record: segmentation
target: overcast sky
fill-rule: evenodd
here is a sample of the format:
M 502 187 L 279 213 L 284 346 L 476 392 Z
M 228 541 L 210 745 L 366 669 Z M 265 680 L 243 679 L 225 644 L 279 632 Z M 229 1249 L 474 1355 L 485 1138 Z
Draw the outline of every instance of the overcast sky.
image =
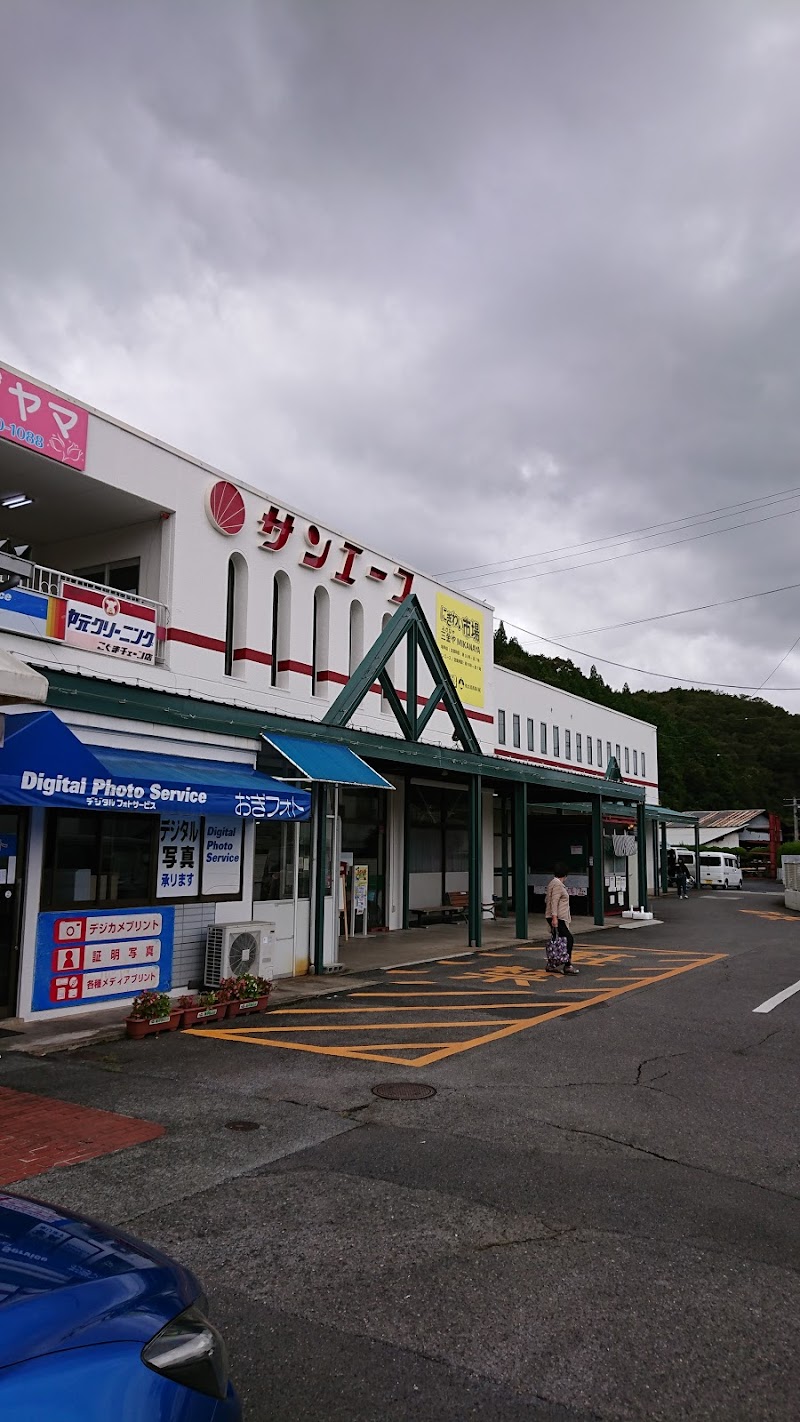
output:
M 486 597 L 508 621 L 591 652 L 611 683 L 665 687 L 669 682 L 614 669 L 600 656 L 677 676 L 758 686 L 800 633 L 800 589 L 704 613 L 600 633 L 585 630 L 800 581 L 800 497 L 620 546 L 613 536 L 800 487 L 800 4 L 789 0 L 225 0 L 2 0 L 0 357 L 432 573 L 518 560 L 451 580 Z M 800 644 L 772 681 L 800 688 Z M 652 551 L 655 545 L 757 519 L 753 526 Z M 579 557 L 571 552 L 554 576 L 547 563 L 570 545 L 607 539 Z M 800 711 L 800 692 L 771 698 Z

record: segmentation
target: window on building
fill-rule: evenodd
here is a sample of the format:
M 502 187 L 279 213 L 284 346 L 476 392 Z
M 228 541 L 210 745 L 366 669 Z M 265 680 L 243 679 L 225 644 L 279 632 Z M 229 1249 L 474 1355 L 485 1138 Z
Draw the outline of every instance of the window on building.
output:
M 615 744 L 615 758 L 619 767 L 621 764 L 621 748 L 619 744 Z
M 513 745 L 516 749 L 521 747 L 521 731 L 520 716 L 515 713 L 512 716 L 512 733 Z
M 120 592 L 138 595 L 140 580 L 140 561 L 138 557 L 116 561 L 100 563 L 74 570 L 74 576 L 112 588 Z
M 224 670 L 226 676 L 244 675 L 246 663 L 241 654 L 247 646 L 247 606 L 248 570 L 246 559 L 238 552 L 231 555 L 228 561 L 226 599 Z
M 134 905 L 151 902 L 153 894 L 152 878 L 158 822 L 158 817 L 98 812 L 52 811 L 48 818 L 42 886 L 42 906 L 51 909 L 66 909 L 94 905 Z
M 282 570 L 276 573 L 273 580 L 272 630 L 271 645 L 271 685 L 280 686 L 288 684 L 288 668 L 284 665 L 289 661 L 291 610 L 291 584 L 288 575 Z
M 506 715 L 505 710 L 498 710 L 497 719 L 498 741 L 500 745 L 505 745 L 506 741 Z
M 547 756 L 547 723 L 540 723 L 540 754 Z
M 624 761 L 625 773 L 628 774 L 630 773 L 630 752 L 628 747 L 624 747 Z
M 612 757 L 612 748 L 611 743 L 607 741 L 606 744 L 606 768 Z
M 557 760 L 560 756 L 560 745 L 559 728 L 554 725 L 553 728 L 553 755 Z
M 597 766 L 602 769 L 603 764 L 602 741 L 599 737 L 597 740 Z
M 527 723 L 527 747 L 530 752 L 535 752 L 535 729 L 533 719 L 528 718 Z
M 633 749 L 632 755 L 633 759 L 633 772 L 634 776 L 638 776 L 638 753 L 636 749 Z
M 564 749 L 565 759 L 570 760 L 572 757 L 571 736 L 571 732 L 569 729 L 565 729 L 564 734 Z
M 393 686 L 395 685 L 395 679 L 394 672 L 395 662 L 394 655 L 387 661 L 385 670 Z M 382 713 L 391 713 L 391 707 L 388 699 L 382 691 L 381 694 L 381 709 Z M 384 630 L 391 619 L 391 613 L 384 613 L 382 620 L 381 629 Z
M 582 763 L 582 737 L 581 733 L 576 733 L 575 739 L 576 755 L 576 760 L 578 763 Z
M 326 696 L 329 684 L 326 675 L 329 669 L 330 623 L 330 599 L 326 588 L 319 586 L 314 591 L 312 642 L 312 696 Z
M 353 600 L 350 604 L 348 674 L 352 675 L 364 657 L 364 614 L 362 604 L 357 600 Z
M 643 750 L 641 753 L 641 774 L 643 778 L 646 776 L 646 766 L 645 753 Z
M 586 739 L 587 763 L 590 767 L 593 763 L 593 740 L 591 736 L 587 736 Z

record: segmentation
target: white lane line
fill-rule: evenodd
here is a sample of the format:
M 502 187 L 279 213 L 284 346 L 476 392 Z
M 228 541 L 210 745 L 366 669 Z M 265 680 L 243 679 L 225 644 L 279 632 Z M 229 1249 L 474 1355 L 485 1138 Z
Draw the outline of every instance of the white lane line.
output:
M 800 980 L 752 1010 L 757 1013 L 768 1013 L 787 999 L 800 991 Z

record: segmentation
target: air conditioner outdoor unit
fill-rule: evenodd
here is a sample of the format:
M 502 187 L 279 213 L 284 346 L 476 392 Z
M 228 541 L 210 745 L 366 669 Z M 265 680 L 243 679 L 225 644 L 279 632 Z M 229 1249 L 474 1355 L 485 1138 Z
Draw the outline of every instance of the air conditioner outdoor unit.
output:
M 207 927 L 204 980 L 207 987 L 216 987 L 222 978 L 250 974 L 272 979 L 272 951 L 275 938 L 275 924 L 270 922 L 213 924 Z

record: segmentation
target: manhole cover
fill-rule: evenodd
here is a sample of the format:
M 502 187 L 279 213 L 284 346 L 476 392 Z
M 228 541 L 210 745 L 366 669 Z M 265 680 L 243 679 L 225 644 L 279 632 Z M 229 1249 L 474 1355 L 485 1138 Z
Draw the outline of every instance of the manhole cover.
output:
M 394 1082 L 378 1084 L 372 1088 L 372 1094 L 384 1099 L 395 1100 L 418 1100 L 430 1098 L 436 1094 L 436 1089 L 429 1085 L 415 1082 Z
M 260 1123 L 249 1120 L 232 1120 L 225 1123 L 226 1128 L 233 1131 L 253 1131 L 260 1128 Z

